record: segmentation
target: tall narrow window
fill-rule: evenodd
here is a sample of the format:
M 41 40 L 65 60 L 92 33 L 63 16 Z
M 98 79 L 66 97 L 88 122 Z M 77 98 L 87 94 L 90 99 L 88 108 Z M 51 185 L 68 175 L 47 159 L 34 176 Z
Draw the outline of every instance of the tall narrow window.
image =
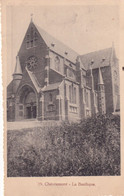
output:
M 32 26 L 31 29 L 31 41 L 33 38 L 34 30 Z
M 76 88 L 74 86 L 73 93 L 73 103 L 76 104 Z
M 65 98 L 66 96 L 66 89 L 67 91 L 66 83 L 64 88 L 65 94 Z
M 72 69 L 68 68 L 68 71 L 67 76 L 74 79 L 75 77 L 74 71 Z
M 72 86 L 69 86 L 69 98 L 71 104 L 72 102 Z
M 50 102 L 52 102 L 52 96 L 51 92 L 49 96 L 50 98 Z
M 27 35 L 26 40 L 26 47 L 29 48 L 30 48 L 30 35 Z
M 58 71 L 60 71 L 60 60 L 58 56 L 56 56 L 54 60 L 55 65 L 55 69 Z
M 36 31 L 34 34 L 34 46 L 38 45 L 37 44 L 38 37 Z
M 31 33 L 27 35 L 26 42 L 26 47 L 27 49 L 33 47 L 37 46 L 37 44 L 38 36 L 36 32 L 35 32 L 33 27 L 31 27 L 30 32 Z
M 95 99 L 96 105 L 98 108 L 98 105 L 97 94 L 95 94 Z
M 86 107 L 89 107 L 89 95 L 87 91 L 86 94 Z
M 73 87 L 71 84 L 69 87 L 69 97 L 70 103 L 76 104 L 76 95 L 77 97 L 76 87 Z
M 33 35 L 34 31 L 33 27 L 31 27 L 31 47 L 33 47 Z
M 33 47 L 33 40 L 31 40 L 31 47 Z

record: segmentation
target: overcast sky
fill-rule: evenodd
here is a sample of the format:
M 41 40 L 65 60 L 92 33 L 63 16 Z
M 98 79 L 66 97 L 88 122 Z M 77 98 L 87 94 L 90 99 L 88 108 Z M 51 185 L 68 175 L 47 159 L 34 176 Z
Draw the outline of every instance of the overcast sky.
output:
M 11 81 L 16 61 L 16 56 L 22 42 L 27 29 L 30 22 L 31 14 L 33 12 L 33 22 L 45 30 L 50 34 L 58 39 L 80 54 L 83 54 L 102 49 L 107 48 L 112 46 L 112 42 L 114 42 L 115 49 L 117 54 L 119 49 L 118 42 L 119 44 L 119 7 L 117 6 L 98 5 L 96 6 L 48 6 L 42 7 L 36 6 L 32 7 L 28 6 L 23 7 L 17 6 L 8 7 L 7 10 L 7 76 L 7 85 Z

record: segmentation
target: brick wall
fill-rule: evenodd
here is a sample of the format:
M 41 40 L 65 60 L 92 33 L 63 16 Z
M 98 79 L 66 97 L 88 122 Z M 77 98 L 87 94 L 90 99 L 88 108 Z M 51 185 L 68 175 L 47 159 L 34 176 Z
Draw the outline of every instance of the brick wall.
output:
M 58 105 L 58 100 L 56 98 L 59 92 L 57 91 L 59 90 L 54 90 L 50 91 L 44 92 L 44 119 L 47 120 L 58 120 L 59 118 L 59 113 L 58 108 L 59 110 Z M 52 102 L 50 97 L 50 96 L 52 96 Z
M 25 65 L 25 63 L 27 59 L 31 56 L 36 56 L 38 60 L 38 64 L 35 70 L 34 69 L 34 73 L 37 79 L 41 86 L 42 88 L 44 85 L 44 69 L 46 61 L 45 57 L 48 53 L 47 47 L 44 41 L 38 32 L 34 25 L 31 23 L 29 26 L 29 27 L 23 41 L 19 51 L 19 52 L 18 56 L 19 55 L 20 62 L 22 69 L 24 75 Z M 37 45 L 38 46 L 34 47 L 27 49 L 26 46 L 26 35 L 30 33 L 30 30 L 31 26 L 32 28 L 33 26 L 36 31 L 38 36 L 38 40 Z

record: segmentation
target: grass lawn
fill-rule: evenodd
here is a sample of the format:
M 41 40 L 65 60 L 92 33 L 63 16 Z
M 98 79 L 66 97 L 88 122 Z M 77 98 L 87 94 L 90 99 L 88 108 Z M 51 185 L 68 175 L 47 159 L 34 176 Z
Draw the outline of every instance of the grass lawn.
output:
M 19 130 L 9 130 L 7 136 L 7 146 L 8 150 L 7 155 L 7 173 L 8 177 L 23 176 L 21 177 L 38 176 L 101 176 L 116 175 L 120 175 L 120 116 L 111 115 L 107 115 L 97 116 L 90 118 L 84 120 L 79 123 L 62 123 L 61 125 L 53 127 L 44 127 L 32 128 Z

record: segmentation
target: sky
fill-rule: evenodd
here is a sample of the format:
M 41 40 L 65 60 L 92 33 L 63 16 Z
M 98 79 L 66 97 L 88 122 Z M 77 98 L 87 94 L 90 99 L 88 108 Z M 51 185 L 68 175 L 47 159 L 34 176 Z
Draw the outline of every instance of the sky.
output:
M 78 5 L 70 6 L 61 6 L 56 6 L 22 6 L 24 7 L 18 6 L 8 6 L 7 11 L 6 27 L 7 29 L 6 33 L 7 41 L 7 72 L 6 76 L 7 84 L 11 81 L 14 69 L 16 62 L 16 56 L 18 52 L 30 22 L 31 18 L 31 14 L 33 14 L 33 22 L 39 26 L 53 36 L 64 43 L 75 51 L 80 54 L 85 54 L 94 51 L 106 48 L 111 47 L 113 42 L 116 50 L 116 54 L 118 55 L 119 47 L 119 7 L 114 5 L 113 6 L 105 5 L 100 5 L 76 6 Z

